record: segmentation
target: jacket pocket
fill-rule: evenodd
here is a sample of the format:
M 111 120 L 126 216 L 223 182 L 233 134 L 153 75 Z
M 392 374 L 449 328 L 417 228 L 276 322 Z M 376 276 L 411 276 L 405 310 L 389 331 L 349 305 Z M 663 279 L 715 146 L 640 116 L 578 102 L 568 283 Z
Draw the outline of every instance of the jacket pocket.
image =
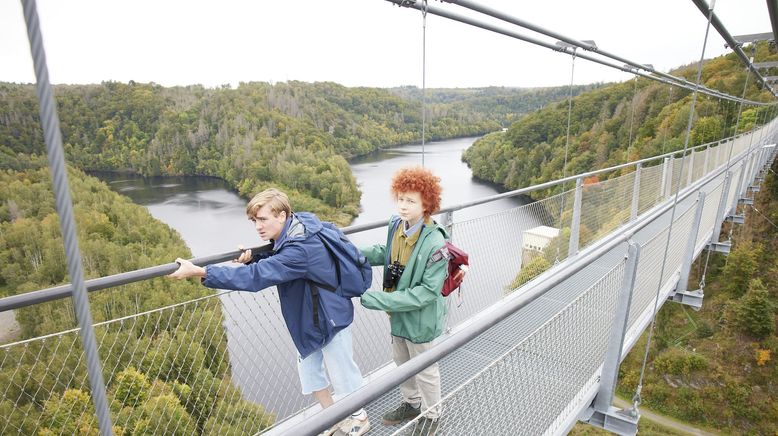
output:
M 324 327 L 325 331 L 331 332 L 335 329 L 345 327 L 351 324 L 353 320 L 353 305 L 351 299 L 348 299 L 326 290 L 320 290 L 319 295 L 320 321 L 319 325 Z

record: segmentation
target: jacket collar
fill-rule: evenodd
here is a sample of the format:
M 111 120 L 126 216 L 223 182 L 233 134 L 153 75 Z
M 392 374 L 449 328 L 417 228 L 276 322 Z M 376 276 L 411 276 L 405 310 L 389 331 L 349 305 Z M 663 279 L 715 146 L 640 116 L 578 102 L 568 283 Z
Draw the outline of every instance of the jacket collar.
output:
M 274 243 L 274 250 L 279 250 L 287 241 L 304 238 L 306 231 L 306 227 L 293 212 L 286 221 L 279 238 Z

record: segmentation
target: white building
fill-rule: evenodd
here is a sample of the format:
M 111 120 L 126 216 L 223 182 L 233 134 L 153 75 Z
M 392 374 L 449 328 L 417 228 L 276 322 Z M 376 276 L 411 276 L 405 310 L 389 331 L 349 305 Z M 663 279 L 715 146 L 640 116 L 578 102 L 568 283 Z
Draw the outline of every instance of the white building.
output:
M 523 248 L 526 250 L 542 251 L 551 241 L 559 235 L 560 231 L 556 228 L 545 226 L 539 226 L 523 232 Z
M 522 238 L 523 242 L 522 251 L 522 265 L 526 265 L 531 259 L 540 254 L 541 254 L 551 241 L 559 235 L 560 231 L 559 229 L 547 226 L 538 226 L 523 232 Z

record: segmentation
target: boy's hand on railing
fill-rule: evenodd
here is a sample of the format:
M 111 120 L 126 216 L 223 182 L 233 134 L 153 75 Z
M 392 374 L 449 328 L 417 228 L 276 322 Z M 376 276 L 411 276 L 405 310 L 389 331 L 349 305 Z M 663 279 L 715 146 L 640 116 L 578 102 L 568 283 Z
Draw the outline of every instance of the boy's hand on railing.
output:
M 252 253 L 251 249 L 245 249 L 243 245 L 238 245 L 238 249 L 242 252 L 238 258 L 234 259 L 233 258 L 233 262 L 246 264 L 252 260 Z
M 195 265 L 188 260 L 180 258 L 176 258 L 176 262 L 181 266 L 174 272 L 167 276 L 176 279 L 184 279 L 192 277 L 205 277 L 206 273 L 205 269 L 201 267 Z

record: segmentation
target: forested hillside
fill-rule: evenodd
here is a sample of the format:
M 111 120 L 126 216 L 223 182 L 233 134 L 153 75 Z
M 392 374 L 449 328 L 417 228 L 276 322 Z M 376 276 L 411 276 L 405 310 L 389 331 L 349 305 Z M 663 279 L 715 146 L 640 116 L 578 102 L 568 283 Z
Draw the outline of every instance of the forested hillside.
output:
M 778 294 L 778 194 L 777 161 L 763 184 L 753 207 L 745 207 L 746 223 L 732 229 L 733 249 L 729 256 L 703 253 L 694 266 L 689 285 L 690 290 L 698 289 L 707 263 L 702 310 L 696 312 L 681 305 L 669 302 L 659 311 L 654 336 L 652 340 L 642 395 L 643 403 L 652 410 L 690 422 L 717 429 L 726 434 L 774 435 L 778 429 L 778 338 L 777 332 Z M 619 392 L 625 398 L 631 398 L 638 382 L 646 343 L 646 332 L 621 365 L 619 377 Z M 729 225 L 723 231 L 725 240 L 730 230 Z
M 566 175 L 581 173 L 683 148 L 691 101 L 691 92 L 670 87 L 648 79 L 640 78 L 583 93 L 573 99 Z M 567 136 L 568 103 L 560 101 L 528 115 L 513 123 L 507 132 L 487 135 L 464 153 L 464 158 L 477 177 L 515 189 L 562 177 Z M 700 94 L 697 101 L 690 146 L 701 144 L 733 134 L 738 111 L 737 103 L 718 101 Z M 701 82 L 706 86 L 738 97 L 743 92 L 745 73 L 741 61 L 733 54 L 706 61 Z M 767 109 L 745 107 L 740 118 L 738 132 L 745 131 L 764 121 Z M 752 76 L 748 83 L 746 98 L 755 101 L 771 101 L 769 92 L 761 89 Z M 777 53 L 766 44 L 759 44 L 755 56 L 756 61 L 778 61 Z M 687 66 L 672 73 L 693 82 L 696 78 L 696 66 Z
M 274 419 L 259 406 L 244 400 L 239 390 L 232 384 L 221 309 L 216 297 L 198 303 L 149 313 L 128 320 L 95 327 L 113 416 L 114 430 L 117 434 L 152 434 L 168 427 L 173 434 L 240 434 L 244 428 L 261 429 Z M 77 331 L 0 348 L 0 427 L 2 434 L 98 434 Z M 69 174 L 85 276 L 92 278 L 168 263 L 177 256 L 189 257 L 189 250 L 176 232 L 152 218 L 146 209 L 113 192 L 103 183 L 74 169 Z M 39 168 L 22 171 L 0 170 L 0 297 L 40 289 L 68 282 L 65 254 L 47 168 Z M 96 324 L 210 295 L 211 291 L 194 282 L 160 278 L 90 294 L 91 313 Z M 64 299 L 15 310 L 23 339 L 69 330 L 77 326 L 71 299 Z M 40 158 L 28 162 L 32 168 L 44 165 Z
M 166 88 L 152 84 L 107 82 L 99 85 L 57 86 L 55 90 L 67 160 L 81 169 L 127 171 L 144 175 L 200 175 L 221 177 L 246 197 L 270 185 L 289 191 L 296 209 L 316 211 L 327 219 L 346 225 L 358 212 L 359 191 L 345 159 L 388 146 L 419 141 L 422 129 L 420 90 L 406 87 L 404 94 L 376 88 L 348 88 L 332 83 L 245 83 L 236 88 L 207 89 L 200 86 Z M 441 92 L 430 90 L 431 96 L 447 94 L 447 98 L 435 97 L 427 107 L 427 140 L 480 134 L 498 130 L 529 107 L 522 101 L 539 106 L 564 95 L 562 89 L 532 90 L 490 89 Z M 45 148 L 42 138 L 34 86 L 0 83 L 0 169 L 25 169 L 30 155 L 43 155 Z
M 511 88 L 499 87 L 477 88 L 443 88 L 429 89 L 425 92 L 428 111 L 433 118 L 439 115 L 440 111 L 448 111 L 451 106 L 457 112 L 477 114 L 482 114 L 490 119 L 494 119 L 501 123 L 502 127 L 507 127 L 525 114 L 543 107 L 552 102 L 566 100 L 571 91 L 573 96 L 604 86 L 603 84 L 573 85 L 572 90 L 567 86 L 543 88 Z M 390 88 L 390 92 L 409 100 L 422 101 L 422 89 L 413 87 Z

